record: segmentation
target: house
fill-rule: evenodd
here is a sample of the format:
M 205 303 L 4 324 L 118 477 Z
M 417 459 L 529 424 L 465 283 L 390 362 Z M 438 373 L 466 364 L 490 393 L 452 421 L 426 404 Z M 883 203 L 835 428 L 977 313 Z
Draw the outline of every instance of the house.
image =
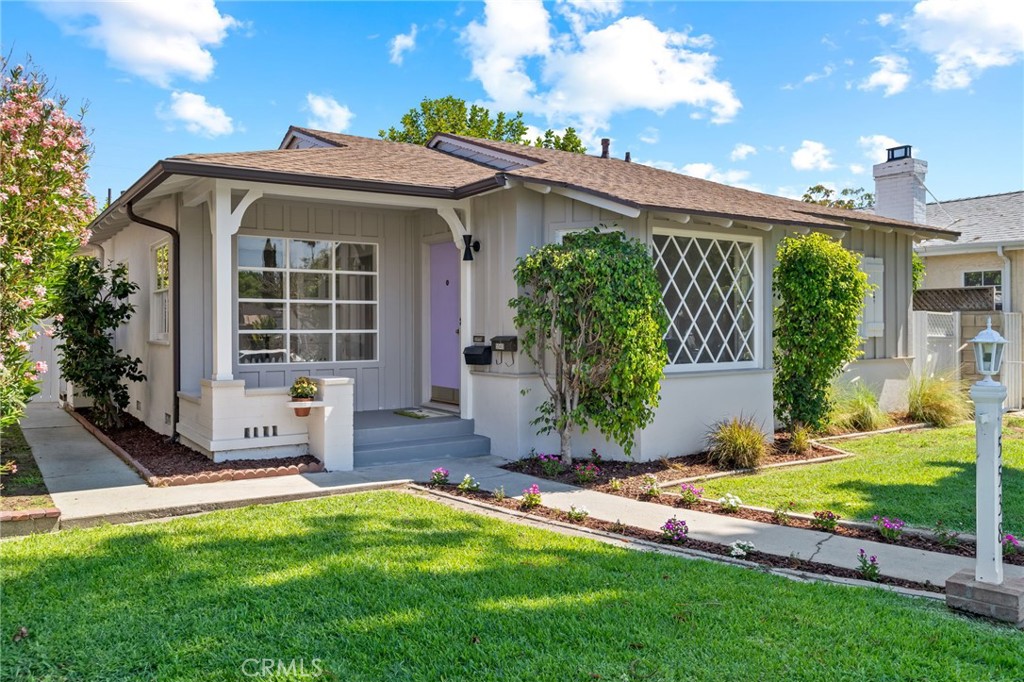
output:
M 995 287 L 996 308 L 1004 312 L 1024 312 L 1024 190 L 1007 193 L 959 199 L 927 204 L 925 222 L 930 225 L 944 226 L 962 233 L 956 241 L 934 240 L 925 241 L 915 247 L 926 267 L 922 289 L 978 287 Z
M 909 373 L 910 261 L 914 239 L 954 239 L 957 233 L 904 220 L 857 214 L 743 190 L 610 157 L 607 140 L 599 157 L 441 134 L 424 147 L 292 127 L 277 150 L 176 156 L 158 162 L 94 221 L 91 245 L 103 260 L 125 261 L 138 284 L 138 315 L 117 336 L 124 350 L 143 359 L 148 382 L 131 386 L 131 412 L 147 424 L 218 460 L 311 452 L 333 470 L 427 454 L 497 454 L 512 457 L 557 449 L 557 437 L 539 437 L 530 423 L 544 394 L 534 369 L 522 353 L 495 348 L 489 365 L 466 364 L 462 349 L 517 334 L 507 302 L 517 293 L 512 274 L 516 257 L 574 231 L 603 224 L 651 244 L 671 324 L 666 339 L 670 358 L 655 421 L 639 435 L 633 456 L 643 460 L 700 451 L 708 424 L 743 413 L 772 428 L 772 272 L 777 244 L 787 236 L 823 230 L 864 255 L 870 279 L 878 285 L 866 309 L 864 355 L 848 373 L 880 387 L 904 385 Z M 315 376 L 321 387 L 310 417 L 296 417 L 286 389 L 301 374 Z M 397 426 L 394 410 L 424 405 L 451 410 L 455 416 Z M 620 457 L 621 451 L 592 431 L 579 439 L 577 447 Z

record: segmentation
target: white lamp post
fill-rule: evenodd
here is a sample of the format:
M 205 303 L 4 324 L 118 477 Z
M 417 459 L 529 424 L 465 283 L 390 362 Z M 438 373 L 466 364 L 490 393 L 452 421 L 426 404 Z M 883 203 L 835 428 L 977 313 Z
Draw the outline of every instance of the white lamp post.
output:
M 975 405 L 977 463 L 976 468 L 977 483 L 976 488 L 977 536 L 975 580 L 981 583 L 1000 585 L 1003 581 L 1001 478 L 1002 456 L 1002 406 L 1007 394 L 1006 387 L 991 378 L 999 372 L 1007 340 L 991 327 L 990 318 L 987 327 L 972 340 L 978 372 L 984 377 L 970 388 L 970 396 Z

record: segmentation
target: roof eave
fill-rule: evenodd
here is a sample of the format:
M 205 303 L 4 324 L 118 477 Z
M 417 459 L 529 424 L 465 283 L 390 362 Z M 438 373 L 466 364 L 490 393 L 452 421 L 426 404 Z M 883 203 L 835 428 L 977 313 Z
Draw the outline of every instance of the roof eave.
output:
M 943 255 L 956 255 L 978 253 L 996 252 L 1000 246 L 1005 250 L 1015 250 L 1024 249 L 1024 240 L 980 242 L 965 244 L 952 243 L 948 244 L 919 245 L 914 248 L 919 254 L 936 256 Z

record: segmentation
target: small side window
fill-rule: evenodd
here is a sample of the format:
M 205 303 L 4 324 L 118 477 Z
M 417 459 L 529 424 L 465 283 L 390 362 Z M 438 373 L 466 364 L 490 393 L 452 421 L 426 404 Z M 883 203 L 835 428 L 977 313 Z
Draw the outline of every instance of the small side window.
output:
M 150 341 L 165 342 L 169 341 L 170 315 L 170 302 L 169 295 L 171 282 L 170 269 L 170 249 L 167 241 L 152 247 L 151 254 L 152 289 L 150 311 Z

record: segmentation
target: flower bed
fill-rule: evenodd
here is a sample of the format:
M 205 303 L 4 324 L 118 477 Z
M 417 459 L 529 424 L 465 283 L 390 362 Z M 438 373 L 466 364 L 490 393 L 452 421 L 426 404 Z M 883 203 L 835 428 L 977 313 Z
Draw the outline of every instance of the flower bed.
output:
M 283 458 L 236 460 L 217 463 L 179 443 L 168 442 L 166 437 L 154 431 L 132 416 L 124 416 L 125 426 L 119 430 L 102 431 L 88 420 L 88 409 L 70 413 L 98 437 L 104 437 L 123 452 L 113 451 L 144 478 L 148 485 L 156 487 L 182 485 L 254 478 L 262 478 L 322 471 L 322 464 L 312 455 Z
M 688 538 L 684 522 L 666 523 L 670 530 L 654 531 L 596 519 L 587 515 L 572 517 L 569 513 L 545 506 L 541 503 L 526 510 L 531 515 L 600 531 L 618 534 L 645 541 L 696 550 L 710 554 L 732 558 L 738 557 L 737 544 L 727 545 Z M 864 580 L 865 576 L 860 571 L 792 557 L 787 557 L 759 552 L 751 547 L 743 547 L 742 559 L 763 566 L 849 579 Z M 521 501 L 510 498 L 496 499 L 492 494 L 484 491 L 471 491 L 461 490 L 455 485 L 438 485 L 427 482 L 420 485 L 454 496 L 467 498 L 490 505 L 512 510 L 523 511 Z M 874 582 L 884 585 L 938 593 L 944 593 L 944 587 L 928 583 L 922 583 L 879 575 Z
M 711 463 L 706 453 L 702 453 L 643 462 L 604 460 L 593 450 L 587 458 L 576 458 L 570 467 L 562 466 L 557 455 L 537 454 L 505 464 L 504 469 L 601 491 L 627 494 L 639 494 L 645 487 L 644 476 L 654 476 L 658 483 L 667 483 L 692 478 L 721 474 L 725 471 Z M 774 446 L 763 461 L 762 466 L 808 462 L 822 458 L 848 455 L 842 451 L 815 442 L 806 453 L 801 455 L 789 451 L 789 433 L 780 432 L 776 434 Z

